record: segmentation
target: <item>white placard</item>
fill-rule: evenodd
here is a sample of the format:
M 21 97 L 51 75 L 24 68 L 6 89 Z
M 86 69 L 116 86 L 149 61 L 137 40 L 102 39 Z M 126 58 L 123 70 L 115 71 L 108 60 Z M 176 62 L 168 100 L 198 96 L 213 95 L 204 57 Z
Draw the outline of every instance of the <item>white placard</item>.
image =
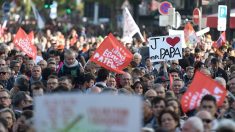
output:
M 197 36 L 201 36 L 210 31 L 210 28 L 208 27 L 205 28 L 197 32 L 196 33 Z
M 97 95 L 90 95 L 68 94 L 56 94 L 54 95 L 47 95 L 36 98 L 35 105 L 35 125 L 36 131 L 41 132 L 105 132 L 103 131 L 112 132 L 112 131 L 119 132 L 141 132 L 141 127 L 142 113 L 141 109 L 142 109 L 140 97 L 135 96 L 131 96 Z
M 148 39 L 149 45 L 150 57 L 152 61 L 153 62 L 162 61 L 171 60 L 175 60 L 182 59 L 182 44 L 181 35 L 174 35 L 170 36 L 167 36 L 151 37 Z
M 182 44 L 182 48 L 186 48 L 187 47 L 185 43 L 184 32 L 183 30 L 175 30 L 169 29 L 169 33 L 170 37 L 172 35 L 181 35 Z

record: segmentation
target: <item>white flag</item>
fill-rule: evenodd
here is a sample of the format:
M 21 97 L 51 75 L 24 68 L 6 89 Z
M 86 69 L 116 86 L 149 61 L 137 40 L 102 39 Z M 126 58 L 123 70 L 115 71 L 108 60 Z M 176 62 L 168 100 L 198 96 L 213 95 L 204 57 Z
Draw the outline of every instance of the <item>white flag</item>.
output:
M 123 11 L 124 22 L 123 25 L 123 38 L 128 37 L 128 38 L 132 38 L 132 36 L 133 36 L 137 33 L 139 33 L 140 36 L 142 41 L 145 42 L 145 41 L 141 33 L 139 28 L 132 17 L 128 9 L 129 8 L 125 8 Z
M 43 29 L 45 27 L 45 23 L 40 15 L 33 2 L 31 1 L 30 0 L 31 4 L 35 18 L 37 21 L 37 25 L 39 29 Z

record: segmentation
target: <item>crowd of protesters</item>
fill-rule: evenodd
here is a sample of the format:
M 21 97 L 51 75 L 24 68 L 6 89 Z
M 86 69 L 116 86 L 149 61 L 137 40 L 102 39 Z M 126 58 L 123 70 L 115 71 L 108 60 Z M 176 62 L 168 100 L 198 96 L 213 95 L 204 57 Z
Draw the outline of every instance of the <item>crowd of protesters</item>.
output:
M 143 131 L 176 132 L 208 132 L 212 131 L 223 132 L 235 132 L 235 102 L 234 98 L 235 92 L 235 56 L 234 49 L 229 44 L 218 49 L 212 48 L 212 42 L 209 34 L 204 36 L 197 44 L 193 44 L 193 48 L 189 47 L 183 49 L 183 59 L 156 63 L 151 63 L 151 58 L 142 56 L 139 51 L 143 47 L 149 46 L 147 44 L 137 40 L 131 41 L 126 41 L 120 40 L 133 54 L 133 59 L 129 66 L 124 69 L 125 74 L 116 74 L 109 71 L 90 61 L 89 59 L 102 42 L 105 36 L 99 37 L 88 37 L 84 28 L 79 32 L 75 29 L 71 29 L 70 35 L 66 35 L 61 32 L 48 29 L 43 32 L 35 33 L 34 42 L 37 48 L 37 56 L 35 60 L 31 59 L 24 53 L 15 47 L 13 41 L 16 32 L 6 32 L 0 36 L 1 40 L 0 49 L 0 130 L 3 132 L 18 132 L 33 131 L 33 104 L 35 96 L 42 96 L 45 94 L 49 94 L 65 92 L 76 92 L 82 94 L 98 94 L 107 93 L 116 95 L 121 94 L 130 96 L 135 95 L 143 98 L 143 127 Z M 192 81 L 196 70 L 200 71 L 214 79 L 225 87 L 232 94 L 227 96 L 222 107 L 218 107 L 216 103 L 216 98 L 212 95 L 205 95 L 202 99 L 198 108 L 187 113 L 183 113 L 180 102 L 181 96 L 186 92 Z M 169 72 L 173 78 L 172 86 L 171 87 L 168 74 Z M 120 36 L 115 37 L 120 38 Z

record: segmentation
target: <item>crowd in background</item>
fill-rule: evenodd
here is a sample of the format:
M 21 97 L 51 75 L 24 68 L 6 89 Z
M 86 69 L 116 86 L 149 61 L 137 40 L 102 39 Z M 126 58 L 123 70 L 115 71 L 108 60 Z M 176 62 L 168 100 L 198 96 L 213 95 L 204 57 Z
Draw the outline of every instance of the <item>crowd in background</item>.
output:
M 124 69 L 125 74 L 117 74 L 109 71 L 90 61 L 89 59 L 102 42 L 105 36 L 105 29 L 100 31 L 100 35 L 92 36 L 86 29 L 90 27 L 85 27 L 78 29 L 72 28 L 69 33 L 65 34 L 59 30 L 47 29 L 44 31 L 35 32 L 34 39 L 34 44 L 37 48 L 37 56 L 35 60 L 31 59 L 24 53 L 15 47 L 13 41 L 15 33 L 10 30 L 6 30 L 0 37 L 0 130 L 5 132 L 33 131 L 33 107 L 34 97 L 43 95 L 63 92 L 76 92 L 82 94 L 98 94 L 107 93 L 115 95 L 122 94 L 140 96 L 143 100 L 143 127 L 143 131 L 172 132 L 208 132 L 212 131 L 225 132 L 235 132 L 235 102 L 234 98 L 235 94 L 235 57 L 234 50 L 230 44 L 223 46 L 218 49 L 212 48 L 212 41 L 209 34 L 203 36 L 198 44 L 192 44 L 193 49 L 188 47 L 183 49 L 183 58 L 179 60 L 152 63 L 151 58 L 142 55 L 141 49 L 149 45 L 137 39 L 128 41 L 120 39 L 122 37 L 117 34 L 114 35 L 133 53 L 133 59 L 128 67 Z M 216 98 L 212 95 L 205 95 L 202 99 L 198 108 L 187 113 L 183 113 L 180 102 L 181 96 L 186 92 L 192 81 L 194 74 L 197 70 L 214 79 L 226 88 L 232 94 L 227 96 L 222 107 L 218 107 L 216 103 Z M 174 79 L 170 85 L 169 72 Z

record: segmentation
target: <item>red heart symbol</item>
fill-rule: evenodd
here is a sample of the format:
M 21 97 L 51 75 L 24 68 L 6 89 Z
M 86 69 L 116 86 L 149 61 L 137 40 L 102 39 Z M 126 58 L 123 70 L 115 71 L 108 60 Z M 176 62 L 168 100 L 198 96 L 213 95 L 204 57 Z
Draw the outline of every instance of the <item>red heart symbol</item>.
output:
M 173 39 L 170 37 L 169 36 L 166 40 L 166 42 L 170 45 L 174 47 L 180 40 L 180 38 L 178 37 L 174 37 Z

